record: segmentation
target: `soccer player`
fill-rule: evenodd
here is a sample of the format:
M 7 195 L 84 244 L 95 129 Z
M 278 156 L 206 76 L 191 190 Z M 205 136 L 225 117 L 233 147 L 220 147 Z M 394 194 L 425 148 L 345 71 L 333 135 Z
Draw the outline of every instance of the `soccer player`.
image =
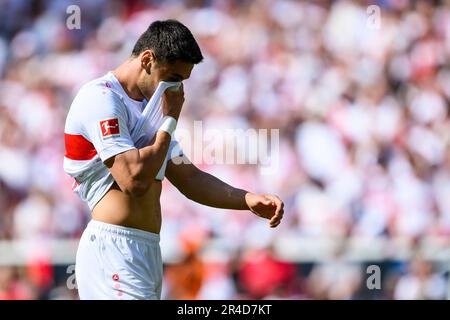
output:
M 268 219 L 270 227 L 278 227 L 283 216 L 283 202 L 275 195 L 260 195 L 232 187 L 211 175 L 200 170 L 186 159 L 179 145 L 172 137 L 184 100 L 182 81 L 188 79 L 194 66 L 202 61 L 203 57 L 198 45 L 188 28 L 176 20 L 155 21 L 140 37 L 134 47 L 130 58 L 113 71 L 84 85 L 77 94 L 71 106 L 66 120 L 64 170 L 74 178 L 73 189 L 88 205 L 92 213 L 92 218 L 81 237 L 76 258 L 76 277 L 80 299 L 160 299 L 162 280 L 162 263 L 159 242 L 159 234 L 161 226 L 161 210 L 160 206 L 161 182 L 165 176 L 182 193 L 191 200 L 211 207 L 242 210 L 248 210 L 260 217 Z M 165 90 L 157 106 L 150 110 L 145 109 L 161 81 L 172 87 Z M 175 161 L 176 157 L 184 157 Z

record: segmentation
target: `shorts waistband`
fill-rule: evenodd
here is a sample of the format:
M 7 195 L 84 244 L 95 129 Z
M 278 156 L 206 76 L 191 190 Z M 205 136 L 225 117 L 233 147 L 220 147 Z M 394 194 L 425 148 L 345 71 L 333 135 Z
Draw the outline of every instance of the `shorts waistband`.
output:
M 130 238 L 143 240 L 146 241 L 150 241 L 155 243 L 159 243 L 160 239 L 160 235 L 155 233 L 150 232 L 133 228 L 110 224 L 103 222 L 95 220 L 91 220 L 88 224 L 87 229 L 94 229 L 99 231 Z

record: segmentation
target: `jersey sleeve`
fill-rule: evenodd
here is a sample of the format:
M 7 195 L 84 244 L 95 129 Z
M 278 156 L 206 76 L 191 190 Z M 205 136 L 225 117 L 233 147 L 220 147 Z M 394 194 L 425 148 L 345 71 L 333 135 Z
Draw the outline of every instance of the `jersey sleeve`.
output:
M 172 139 L 170 143 L 169 149 L 167 155 L 167 160 L 171 160 L 172 159 L 183 155 L 183 152 L 180 145 L 177 140 L 173 139 Z
M 93 87 L 95 88 L 89 88 L 80 94 L 76 103 L 79 104 L 77 109 L 78 113 L 78 119 L 83 132 L 87 139 L 92 143 L 103 162 L 116 155 L 135 148 L 127 123 L 128 118 L 125 105 L 118 94 L 107 88 Z
M 165 159 L 155 179 L 159 180 L 163 180 L 167 166 L 168 161 L 172 159 L 183 155 L 183 152 L 177 140 L 172 139 L 170 143 L 168 151 Z

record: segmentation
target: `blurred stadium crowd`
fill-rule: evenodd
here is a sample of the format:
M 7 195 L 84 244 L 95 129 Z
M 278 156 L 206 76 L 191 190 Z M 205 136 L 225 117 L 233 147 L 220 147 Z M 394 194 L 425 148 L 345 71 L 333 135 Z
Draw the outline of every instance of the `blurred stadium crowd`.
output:
M 176 18 L 189 27 L 199 42 L 205 58 L 185 84 L 186 98 L 181 125 L 189 129 L 194 120 L 202 120 L 204 128 L 280 128 L 279 169 L 277 175 L 261 175 L 256 165 L 197 165 L 234 185 L 254 191 L 277 193 L 286 203 L 285 219 L 278 230 L 269 230 L 267 223 L 249 214 L 207 208 L 188 201 L 165 180 L 161 201 L 163 213 L 162 248 L 165 259 L 164 299 L 213 299 L 250 298 L 311 299 L 442 299 L 447 297 L 448 262 L 419 252 L 425 243 L 437 244 L 438 249 L 449 245 L 450 235 L 450 64 L 450 1 L 290 1 L 286 0 L 112 1 L 0 0 L 0 240 L 28 240 L 37 248 L 24 266 L 0 265 L 0 299 L 76 299 L 76 291 L 66 289 L 66 266 L 53 266 L 46 258 L 45 245 L 38 245 L 50 239 L 78 239 L 89 219 L 87 207 L 71 192 L 71 180 L 62 170 L 64 120 L 72 99 L 81 85 L 113 69 L 130 55 L 132 46 L 152 20 Z M 376 262 L 347 259 L 345 242 L 349 238 L 387 241 L 387 253 Z M 327 238 L 343 246 L 327 259 L 286 259 L 287 252 L 295 252 L 297 238 L 312 242 Z M 366 265 L 378 264 L 382 271 L 381 290 L 368 290 L 366 284 Z M 77 4 L 81 10 L 81 29 L 69 30 L 66 25 L 67 6 Z M 375 3 L 381 10 L 380 28 L 370 28 L 366 8 Z M 391 244 L 400 242 L 413 248 L 411 254 L 399 258 Z M 290 239 L 287 245 L 275 245 L 280 238 Z

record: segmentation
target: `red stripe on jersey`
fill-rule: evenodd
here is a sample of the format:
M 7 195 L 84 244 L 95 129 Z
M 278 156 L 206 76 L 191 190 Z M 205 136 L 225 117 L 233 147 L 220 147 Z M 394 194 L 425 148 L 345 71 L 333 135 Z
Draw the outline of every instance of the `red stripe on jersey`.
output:
M 64 133 L 65 142 L 65 146 L 66 152 L 65 157 L 72 160 L 89 160 L 93 158 L 97 153 L 93 144 L 86 139 L 81 135 L 75 135 Z

